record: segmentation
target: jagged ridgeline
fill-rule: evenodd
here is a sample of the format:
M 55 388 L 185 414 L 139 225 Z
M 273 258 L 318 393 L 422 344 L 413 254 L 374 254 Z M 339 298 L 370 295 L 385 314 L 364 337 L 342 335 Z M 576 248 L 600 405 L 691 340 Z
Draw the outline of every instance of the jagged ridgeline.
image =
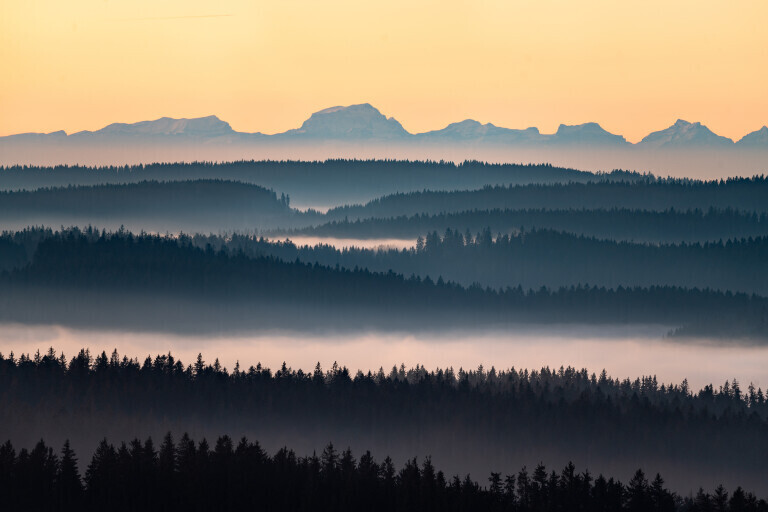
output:
M 212 439 L 224 432 L 259 440 L 264 448 L 273 452 L 290 443 L 299 458 L 321 452 L 329 442 L 363 453 L 367 448 L 381 462 L 389 454 L 399 466 L 414 456 L 429 457 L 449 475 L 469 473 L 480 478 L 490 472 L 514 475 L 525 464 L 540 481 L 539 463 L 563 467 L 572 459 L 594 476 L 603 473 L 628 481 L 639 467 L 650 475 L 660 471 L 674 490 L 685 496 L 702 486 L 713 490 L 719 482 L 734 490 L 739 485 L 764 495 L 768 492 L 768 402 L 762 390 L 733 381 L 692 391 L 686 382 L 665 385 L 652 376 L 621 380 L 572 368 L 534 370 L 482 368 L 468 371 L 449 368 L 429 371 L 420 366 L 353 374 L 346 368 L 335 365 L 326 371 L 318 364 L 312 372 L 294 371 L 285 364 L 274 372 L 260 365 L 223 369 L 218 360 L 208 364 L 201 355 L 189 365 L 168 354 L 140 360 L 103 353 L 94 358 L 86 349 L 69 358 L 52 350 L 44 355 L 0 355 L 0 416 L 4 433 L 17 446 L 32 446 L 42 438 L 59 447 L 68 437 L 85 466 L 99 441 L 152 437 L 158 443 L 171 430 L 180 451 L 174 461 L 159 445 L 134 443 L 114 451 L 105 441 L 100 444 L 85 475 L 88 485 L 96 485 L 95 476 L 117 480 L 115 463 L 134 468 L 128 479 L 141 478 L 150 486 L 159 469 L 176 474 L 161 486 L 164 496 L 176 496 L 168 486 L 183 482 L 193 487 L 206 482 L 191 480 L 188 456 L 196 453 L 195 468 L 212 470 L 197 476 L 204 480 L 237 479 L 248 473 L 229 465 L 236 463 L 228 439 L 220 440 L 211 454 L 204 443 L 191 449 L 182 432 Z M 0 452 L 0 485 L 8 485 L 9 473 L 21 487 L 33 484 L 22 470 L 51 459 L 46 449 L 38 448 L 15 459 L 8 444 Z M 260 451 L 258 447 L 237 448 L 239 458 Z M 37 489 L 44 490 L 43 474 L 38 474 Z M 249 461 L 262 469 L 270 461 Z M 304 472 L 293 473 L 296 486 Z M 217 493 L 204 492 L 202 497 L 210 498 Z
M 760 296 L 669 285 L 607 288 L 587 285 L 529 290 L 511 286 L 495 289 L 475 285 L 467 287 L 439 278 L 406 277 L 391 270 L 383 272 L 283 259 L 274 254 L 251 253 L 226 245 L 217 250 L 207 242 L 205 248 L 194 246 L 194 238 L 135 235 L 122 231 L 111 234 L 73 229 L 58 233 L 36 230 L 8 236 L 4 243 L 17 247 L 8 252 L 13 260 L 0 278 L 0 319 L 7 321 L 201 332 L 272 328 L 319 329 L 415 329 L 436 330 L 460 327 L 509 327 L 522 323 L 645 324 L 667 325 L 683 334 L 765 339 L 768 299 Z M 718 261 L 707 253 L 707 247 L 700 247 L 702 261 Z M 430 257 L 429 250 L 406 253 L 407 257 Z M 489 251 L 507 249 L 492 242 Z M 26 258 L 30 249 L 32 255 L 19 267 L 18 258 Z M 471 253 L 475 245 L 458 249 Z M 716 246 L 715 255 L 728 248 Z

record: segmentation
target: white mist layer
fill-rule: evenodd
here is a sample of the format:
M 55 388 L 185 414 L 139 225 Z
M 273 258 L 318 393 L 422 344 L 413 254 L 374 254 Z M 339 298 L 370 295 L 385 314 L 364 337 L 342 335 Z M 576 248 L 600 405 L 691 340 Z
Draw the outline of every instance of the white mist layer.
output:
M 429 370 L 437 368 L 476 369 L 480 364 L 488 371 L 492 366 L 499 370 L 513 367 L 517 369 L 570 366 L 599 374 L 603 368 L 614 378 L 634 378 L 644 375 L 656 375 L 660 382 L 678 384 L 687 378 L 692 389 L 697 390 L 712 382 L 716 388 L 727 380 L 736 378 L 744 389 L 750 383 L 763 388 L 768 387 L 768 346 L 750 346 L 703 340 L 693 342 L 665 339 L 666 327 L 595 327 L 573 326 L 525 328 L 510 332 L 417 333 L 307 334 L 286 331 L 222 337 L 186 337 L 163 334 L 71 329 L 57 326 L 27 326 L 3 323 L 0 327 L 0 351 L 7 357 L 9 353 L 44 353 L 51 347 L 69 359 L 82 348 L 89 348 L 92 355 L 117 349 L 119 354 L 143 361 L 145 357 L 171 352 L 186 365 L 193 363 L 200 352 L 208 364 L 218 358 L 221 364 L 231 370 L 239 360 L 242 370 L 259 363 L 276 371 L 285 362 L 295 370 L 311 371 L 318 361 L 327 370 L 336 362 L 350 369 L 353 374 L 359 369 L 376 371 L 382 366 L 387 374 L 394 365 L 405 364 L 407 369 L 421 363 Z

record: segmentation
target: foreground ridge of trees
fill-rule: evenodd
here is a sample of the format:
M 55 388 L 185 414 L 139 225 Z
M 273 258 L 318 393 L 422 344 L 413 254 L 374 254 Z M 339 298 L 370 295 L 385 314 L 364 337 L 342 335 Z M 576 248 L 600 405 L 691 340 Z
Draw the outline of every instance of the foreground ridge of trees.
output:
M 220 436 L 212 446 L 203 438 L 198 444 L 185 433 L 176 443 L 169 431 L 157 448 L 151 438 L 122 443 L 117 448 L 104 439 L 100 442 L 81 479 L 78 458 L 66 441 L 59 457 L 41 439 L 30 452 L 25 447 L 17 454 L 10 440 L 0 446 L 0 494 L 9 510 L 109 510 L 114 511 L 151 510 L 176 511 L 246 510 L 423 511 L 427 510 L 550 511 L 564 510 L 662 512 L 688 511 L 761 512 L 768 510 L 768 503 L 739 487 L 730 494 L 721 485 L 710 494 L 701 489 L 695 495 L 682 498 L 668 490 L 660 474 L 650 480 L 640 468 L 626 485 L 615 479 L 576 470 L 570 462 L 559 473 L 540 464 L 530 472 L 524 467 L 516 474 L 491 473 L 486 482 L 478 483 L 469 475 L 448 477 L 434 466 L 429 456 L 420 463 L 415 457 L 398 470 L 389 457 L 378 463 L 369 450 L 356 459 L 349 448 L 340 452 L 330 443 L 321 454 L 301 457 L 286 447 L 269 456 L 257 442 Z
M 44 354 L 0 356 L 0 422 L 5 437 L 32 443 L 41 437 L 61 442 L 68 437 L 83 451 L 106 435 L 116 439 L 172 431 L 198 430 L 213 435 L 227 425 L 227 430 L 270 442 L 268 432 L 294 432 L 297 438 L 315 439 L 309 446 L 320 446 L 329 439 L 398 456 L 400 461 L 414 453 L 433 454 L 459 471 L 503 468 L 514 454 L 520 465 L 535 460 L 579 460 L 598 466 L 620 468 L 624 475 L 640 466 L 657 468 L 672 480 L 693 486 L 720 481 L 766 492 L 765 481 L 758 476 L 768 473 L 768 401 L 762 389 L 732 381 L 693 392 L 686 381 L 679 384 L 662 384 L 653 376 L 622 380 L 573 368 L 530 370 L 484 368 L 427 370 L 422 366 L 354 373 L 336 364 L 327 372 L 318 364 L 313 371 L 293 370 L 286 363 L 274 371 L 261 365 L 225 369 L 218 360 L 208 364 L 201 355 L 189 366 L 169 354 L 139 360 L 103 352 L 94 358 L 86 348 L 70 359 L 51 350 Z M 420 438 L 420 432 L 439 442 L 431 443 Z M 455 457 L 441 450 L 448 442 Z M 668 456 L 683 465 L 669 465 Z M 127 431 L 118 427 L 125 423 L 132 425 Z

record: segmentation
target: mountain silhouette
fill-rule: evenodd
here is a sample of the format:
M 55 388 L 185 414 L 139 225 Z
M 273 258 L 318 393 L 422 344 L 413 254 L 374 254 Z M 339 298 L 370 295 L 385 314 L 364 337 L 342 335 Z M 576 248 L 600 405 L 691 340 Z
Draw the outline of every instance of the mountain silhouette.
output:
M 310 118 L 305 121 L 299 129 L 291 130 L 279 135 L 284 136 L 297 136 L 336 139 L 395 139 L 409 137 L 410 135 L 397 120 L 385 116 L 369 103 L 355 105 L 331 107 L 312 114 Z
M 63 130 L 47 134 L 29 133 L 0 137 L 0 143 L 11 149 L 15 144 L 28 143 L 37 149 L 49 144 L 53 147 L 64 147 L 77 140 L 77 148 L 93 143 L 93 147 L 129 143 L 133 140 L 142 142 L 181 141 L 218 145 L 237 144 L 248 148 L 248 144 L 275 141 L 291 144 L 302 142 L 329 141 L 360 143 L 401 142 L 412 148 L 426 142 L 429 147 L 457 147 L 463 144 L 476 148 L 485 144 L 492 146 L 571 149 L 576 148 L 615 149 L 635 147 L 653 150 L 659 149 L 702 148 L 724 149 L 735 146 L 733 140 L 716 134 L 699 122 L 693 123 L 679 119 L 671 127 L 649 134 L 637 144 L 630 143 L 622 136 L 608 132 L 595 122 L 572 125 L 561 124 L 555 134 L 541 134 L 538 128 L 510 129 L 470 119 L 450 124 L 443 129 L 411 134 L 395 118 L 386 116 L 369 103 L 346 106 L 336 106 L 315 112 L 298 128 L 275 134 L 237 132 L 226 122 L 213 115 L 199 118 L 162 118 L 134 123 L 114 123 L 95 131 L 82 131 L 68 136 Z M 768 148 L 768 126 L 742 137 L 737 146 L 745 148 Z
M 768 148 L 768 126 L 763 126 L 762 128 L 746 135 L 736 143 L 740 146 L 759 148 Z
M 639 144 L 643 146 L 662 148 L 672 148 L 694 146 L 701 146 L 724 147 L 733 145 L 733 141 L 729 138 L 717 135 L 704 125 L 698 122 L 692 123 L 679 118 L 673 125 L 664 130 L 654 132 L 643 138 Z
M 611 145 L 627 145 L 628 143 L 623 136 L 613 134 L 605 130 L 597 123 L 592 122 L 576 125 L 567 125 L 561 124 L 556 133 L 550 140 L 554 143 L 569 145 L 596 145 L 600 146 Z
M 166 135 L 181 136 L 214 137 L 226 135 L 232 135 L 236 133 L 227 122 L 221 120 L 215 115 L 205 117 L 189 119 L 185 118 L 177 119 L 165 117 L 156 120 L 133 123 L 114 123 L 94 132 L 84 131 L 72 134 L 76 136 L 93 135 L 120 136 L 159 136 Z
M 537 128 L 530 128 L 522 130 L 498 127 L 490 123 L 483 124 L 470 118 L 463 121 L 450 124 L 443 129 L 422 133 L 417 135 L 420 139 L 432 141 L 463 141 L 484 142 L 503 143 L 536 142 L 543 140 Z
M 0 140 L 17 141 L 26 141 L 49 140 L 53 140 L 59 138 L 66 138 L 67 136 L 66 132 L 62 130 L 58 130 L 50 133 L 40 133 L 32 132 L 9 135 L 4 137 L 0 137 Z

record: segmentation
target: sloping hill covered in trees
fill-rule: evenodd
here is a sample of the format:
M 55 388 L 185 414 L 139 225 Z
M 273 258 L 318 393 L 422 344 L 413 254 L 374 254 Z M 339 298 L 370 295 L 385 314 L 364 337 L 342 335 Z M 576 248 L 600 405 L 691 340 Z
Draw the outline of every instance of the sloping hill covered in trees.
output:
M 346 218 L 317 225 L 268 234 L 272 236 L 301 235 L 319 237 L 369 239 L 416 238 L 435 231 L 442 233 L 449 229 L 463 233 L 468 231 L 474 234 L 489 229 L 492 233 L 513 234 L 522 230 L 548 229 L 603 239 L 654 243 L 701 242 L 744 238 L 768 235 L 768 214 L 741 211 L 734 209 L 681 210 L 669 209 L 661 211 L 611 208 L 613 209 L 509 209 L 475 210 L 447 213 L 404 215 L 393 217 L 378 217 L 350 220 Z
M 622 380 L 573 368 L 529 370 L 523 369 L 427 370 L 421 366 L 352 374 L 348 368 L 335 366 L 325 372 L 319 365 L 311 372 L 295 371 L 285 364 L 274 372 L 260 364 L 226 370 L 217 361 L 207 364 L 201 355 L 189 365 L 168 354 L 140 360 L 102 353 L 94 358 L 86 349 L 69 358 L 50 350 L 47 354 L 0 356 L 0 420 L 17 445 L 30 446 L 42 437 L 58 446 L 70 435 L 73 447 L 87 457 L 104 435 L 111 439 L 153 436 L 158 441 L 170 430 L 183 453 L 190 441 L 180 441 L 183 431 L 211 437 L 227 431 L 236 439 L 243 435 L 260 440 L 268 450 L 279 450 L 287 438 L 293 438 L 298 457 L 322 451 L 329 441 L 358 451 L 368 449 L 381 461 L 389 454 L 399 466 L 414 456 L 429 457 L 449 473 L 480 475 L 491 473 L 512 474 L 526 464 L 538 480 L 542 470 L 535 464 L 564 465 L 578 459 L 591 474 L 606 473 L 629 480 L 639 466 L 650 473 L 659 471 L 669 479 L 671 488 L 685 495 L 723 483 L 734 490 L 738 484 L 763 494 L 768 492 L 763 476 L 768 469 L 768 402 L 762 390 L 752 386 L 742 388 L 736 381 L 692 391 L 686 382 L 665 385 L 652 376 Z M 101 460 L 113 452 L 105 442 L 95 451 L 96 465 L 84 476 L 91 485 Z M 231 456 L 226 440 L 218 446 L 212 460 L 225 460 Z M 9 471 L 9 445 L 0 450 L 0 471 Z M 128 453 L 148 446 L 135 444 L 119 449 L 118 459 L 127 460 Z M 143 476 L 151 486 L 153 470 L 149 467 L 127 478 Z M 216 471 L 210 477 L 223 478 L 230 473 Z M 176 462 L 180 471 L 187 458 L 180 456 Z
M 108 167 L 63 166 L 49 167 L 21 166 L 0 167 L 0 190 L 28 190 L 75 185 L 122 184 L 146 181 L 230 180 L 259 185 L 290 195 L 301 206 L 328 206 L 369 200 L 381 195 L 427 189 L 473 189 L 489 184 L 506 184 L 586 182 L 597 179 L 636 180 L 649 178 L 636 173 L 620 171 L 602 175 L 549 165 L 495 164 L 472 161 L 457 164 L 446 162 L 379 160 L 328 160 L 315 162 L 295 161 L 265 161 L 170 163 Z
M 443 234 L 433 232 L 417 239 L 413 249 L 362 249 L 351 247 L 340 250 L 328 245 L 298 246 L 291 242 L 270 242 L 252 236 L 236 235 L 227 238 L 195 235 L 195 244 L 204 247 L 208 242 L 215 247 L 246 251 L 250 254 L 274 256 L 287 261 L 299 260 L 328 266 L 357 267 L 383 272 L 391 270 L 401 274 L 445 279 L 467 286 L 477 283 L 485 287 L 500 288 L 521 286 L 525 289 L 554 288 L 588 283 L 603 287 L 661 286 L 668 285 L 749 293 L 768 294 L 768 274 L 765 270 L 765 263 L 768 259 L 768 237 L 689 244 L 641 244 L 603 240 L 547 230 L 523 231 L 514 235 L 494 235 L 488 228 L 474 234 L 447 229 Z
M 666 286 L 610 289 L 586 286 L 526 291 L 521 287 L 492 290 L 476 286 L 465 288 L 453 283 L 413 277 L 407 279 L 394 272 L 378 273 L 365 269 L 335 268 L 297 261 L 287 262 L 271 256 L 257 256 L 193 246 L 191 240 L 125 233 L 109 234 L 71 230 L 40 240 L 29 264 L 5 273 L 0 281 L 1 319 L 7 321 L 127 327 L 141 317 L 139 328 L 226 330 L 242 328 L 364 328 L 396 328 L 437 329 L 460 325 L 509 325 L 522 322 L 619 323 L 649 323 L 680 327 L 684 333 L 765 338 L 768 300 L 763 297 Z
M 250 230 L 278 226 L 306 225 L 308 220 L 317 216 L 311 212 L 302 213 L 290 208 L 288 197 L 256 185 L 220 180 L 200 180 L 196 181 L 161 182 L 151 181 L 118 185 L 81 186 L 13 192 L 0 192 L 0 217 L 2 225 L 98 225 L 116 228 L 123 224 L 138 226 L 137 230 L 164 231 L 219 231 L 225 229 Z
M 393 217 L 405 215 L 447 213 L 483 209 L 605 209 L 618 208 L 663 211 L 673 208 L 679 210 L 697 209 L 706 210 L 710 208 L 724 209 L 728 208 L 749 212 L 768 213 L 768 178 L 761 176 L 752 178 L 733 178 L 718 181 L 660 180 L 642 180 L 635 183 L 604 181 L 547 185 L 537 184 L 514 186 L 488 186 L 478 190 L 450 191 L 426 191 L 395 194 L 376 199 L 363 205 L 341 206 L 328 211 L 328 220 L 351 220 L 375 217 Z

